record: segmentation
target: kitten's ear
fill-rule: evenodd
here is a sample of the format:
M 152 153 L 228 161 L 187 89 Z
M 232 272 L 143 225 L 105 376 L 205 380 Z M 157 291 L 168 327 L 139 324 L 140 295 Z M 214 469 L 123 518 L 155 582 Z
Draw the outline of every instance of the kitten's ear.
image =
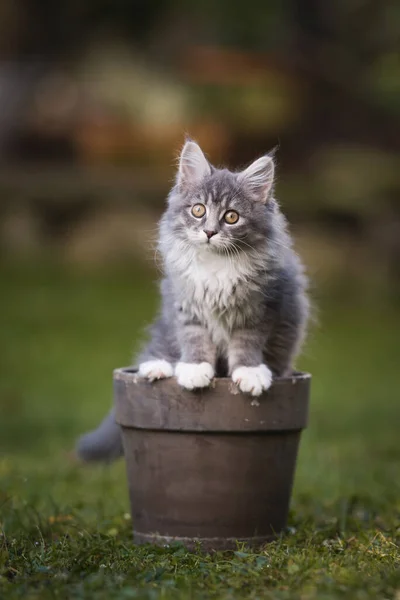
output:
M 239 174 L 238 178 L 247 188 L 253 196 L 255 200 L 264 203 L 268 201 L 273 183 L 274 179 L 274 162 L 272 156 L 265 155 L 252 163 L 249 167 Z
M 178 186 L 183 187 L 192 185 L 198 183 L 207 175 L 211 173 L 211 168 L 200 147 L 197 143 L 189 139 L 185 144 L 180 155 L 177 179 Z

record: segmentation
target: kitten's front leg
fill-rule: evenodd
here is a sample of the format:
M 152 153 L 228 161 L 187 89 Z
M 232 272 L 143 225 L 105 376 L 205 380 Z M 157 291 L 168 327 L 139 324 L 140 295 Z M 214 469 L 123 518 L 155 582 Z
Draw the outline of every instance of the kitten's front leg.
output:
M 258 396 L 269 388 L 272 382 L 272 374 L 267 365 L 263 364 L 263 351 L 266 341 L 266 337 L 265 333 L 259 331 L 247 329 L 239 330 L 233 332 L 228 348 L 228 357 L 229 371 L 233 381 L 239 388 L 242 392 L 249 393 L 254 396 Z
M 181 361 L 176 364 L 175 373 L 179 385 L 190 390 L 207 387 L 210 385 L 215 373 L 216 349 L 207 330 L 198 322 L 192 321 L 187 321 L 180 324 L 179 338 L 181 346 Z

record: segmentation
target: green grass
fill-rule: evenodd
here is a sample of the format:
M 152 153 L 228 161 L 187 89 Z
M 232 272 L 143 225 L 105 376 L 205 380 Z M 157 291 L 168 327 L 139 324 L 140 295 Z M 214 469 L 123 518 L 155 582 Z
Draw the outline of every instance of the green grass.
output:
M 3 267 L 0 273 L 0 403 L 0 598 L 161 598 L 177 600 L 185 598 L 356 598 L 399 598 L 400 476 L 399 335 L 400 313 L 384 303 L 372 308 L 363 302 L 343 298 L 342 304 L 322 302 L 319 327 L 314 330 L 300 366 L 313 372 L 311 420 L 308 430 L 303 434 L 288 531 L 281 539 L 254 553 L 240 546 L 235 552 L 213 554 L 187 553 L 180 545 L 162 549 L 133 546 L 123 461 L 109 468 L 78 466 L 69 455 L 77 435 L 96 424 L 112 402 L 111 373 L 114 367 L 128 364 L 143 325 L 151 319 L 157 303 L 155 288 L 147 272 L 125 270 L 112 273 L 70 272 L 65 268 Z

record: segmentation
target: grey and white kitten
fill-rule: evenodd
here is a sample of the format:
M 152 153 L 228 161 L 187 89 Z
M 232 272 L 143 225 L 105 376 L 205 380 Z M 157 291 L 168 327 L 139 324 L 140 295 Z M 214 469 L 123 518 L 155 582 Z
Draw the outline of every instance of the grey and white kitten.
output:
M 208 387 L 214 376 L 229 376 L 242 392 L 257 396 L 270 387 L 273 376 L 289 375 L 304 337 L 309 311 L 306 289 L 307 282 L 299 259 L 293 249 L 286 222 L 273 195 L 274 161 L 270 155 L 262 156 L 243 171 L 235 172 L 211 166 L 198 145 L 189 139 L 182 150 L 176 182 L 169 195 L 167 208 L 160 222 L 159 249 L 163 259 L 164 275 L 161 285 L 162 304 L 160 313 L 151 328 L 150 341 L 137 360 L 140 376 L 151 381 L 175 376 L 179 385 L 189 390 Z M 110 460 L 122 454 L 120 435 L 112 411 L 98 429 L 81 438 L 77 452 L 85 460 Z

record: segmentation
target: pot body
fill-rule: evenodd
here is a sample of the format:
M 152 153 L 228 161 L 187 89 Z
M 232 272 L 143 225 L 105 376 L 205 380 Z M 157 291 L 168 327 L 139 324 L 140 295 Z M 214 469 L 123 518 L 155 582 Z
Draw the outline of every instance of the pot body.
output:
M 188 392 L 179 387 L 173 378 L 151 384 L 136 377 L 135 369 L 119 369 L 114 372 L 116 419 L 121 426 L 126 462 L 135 542 L 163 544 L 179 541 L 190 549 L 200 544 L 204 550 L 235 549 L 239 540 L 255 546 L 274 539 L 286 526 L 301 430 L 305 427 L 307 421 L 310 375 L 296 374 L 289 378 L 275 380 L 269 391 L 255 401 L 237 391 L 228 379 L 216 379 L 212 388 L 198 392 Z

